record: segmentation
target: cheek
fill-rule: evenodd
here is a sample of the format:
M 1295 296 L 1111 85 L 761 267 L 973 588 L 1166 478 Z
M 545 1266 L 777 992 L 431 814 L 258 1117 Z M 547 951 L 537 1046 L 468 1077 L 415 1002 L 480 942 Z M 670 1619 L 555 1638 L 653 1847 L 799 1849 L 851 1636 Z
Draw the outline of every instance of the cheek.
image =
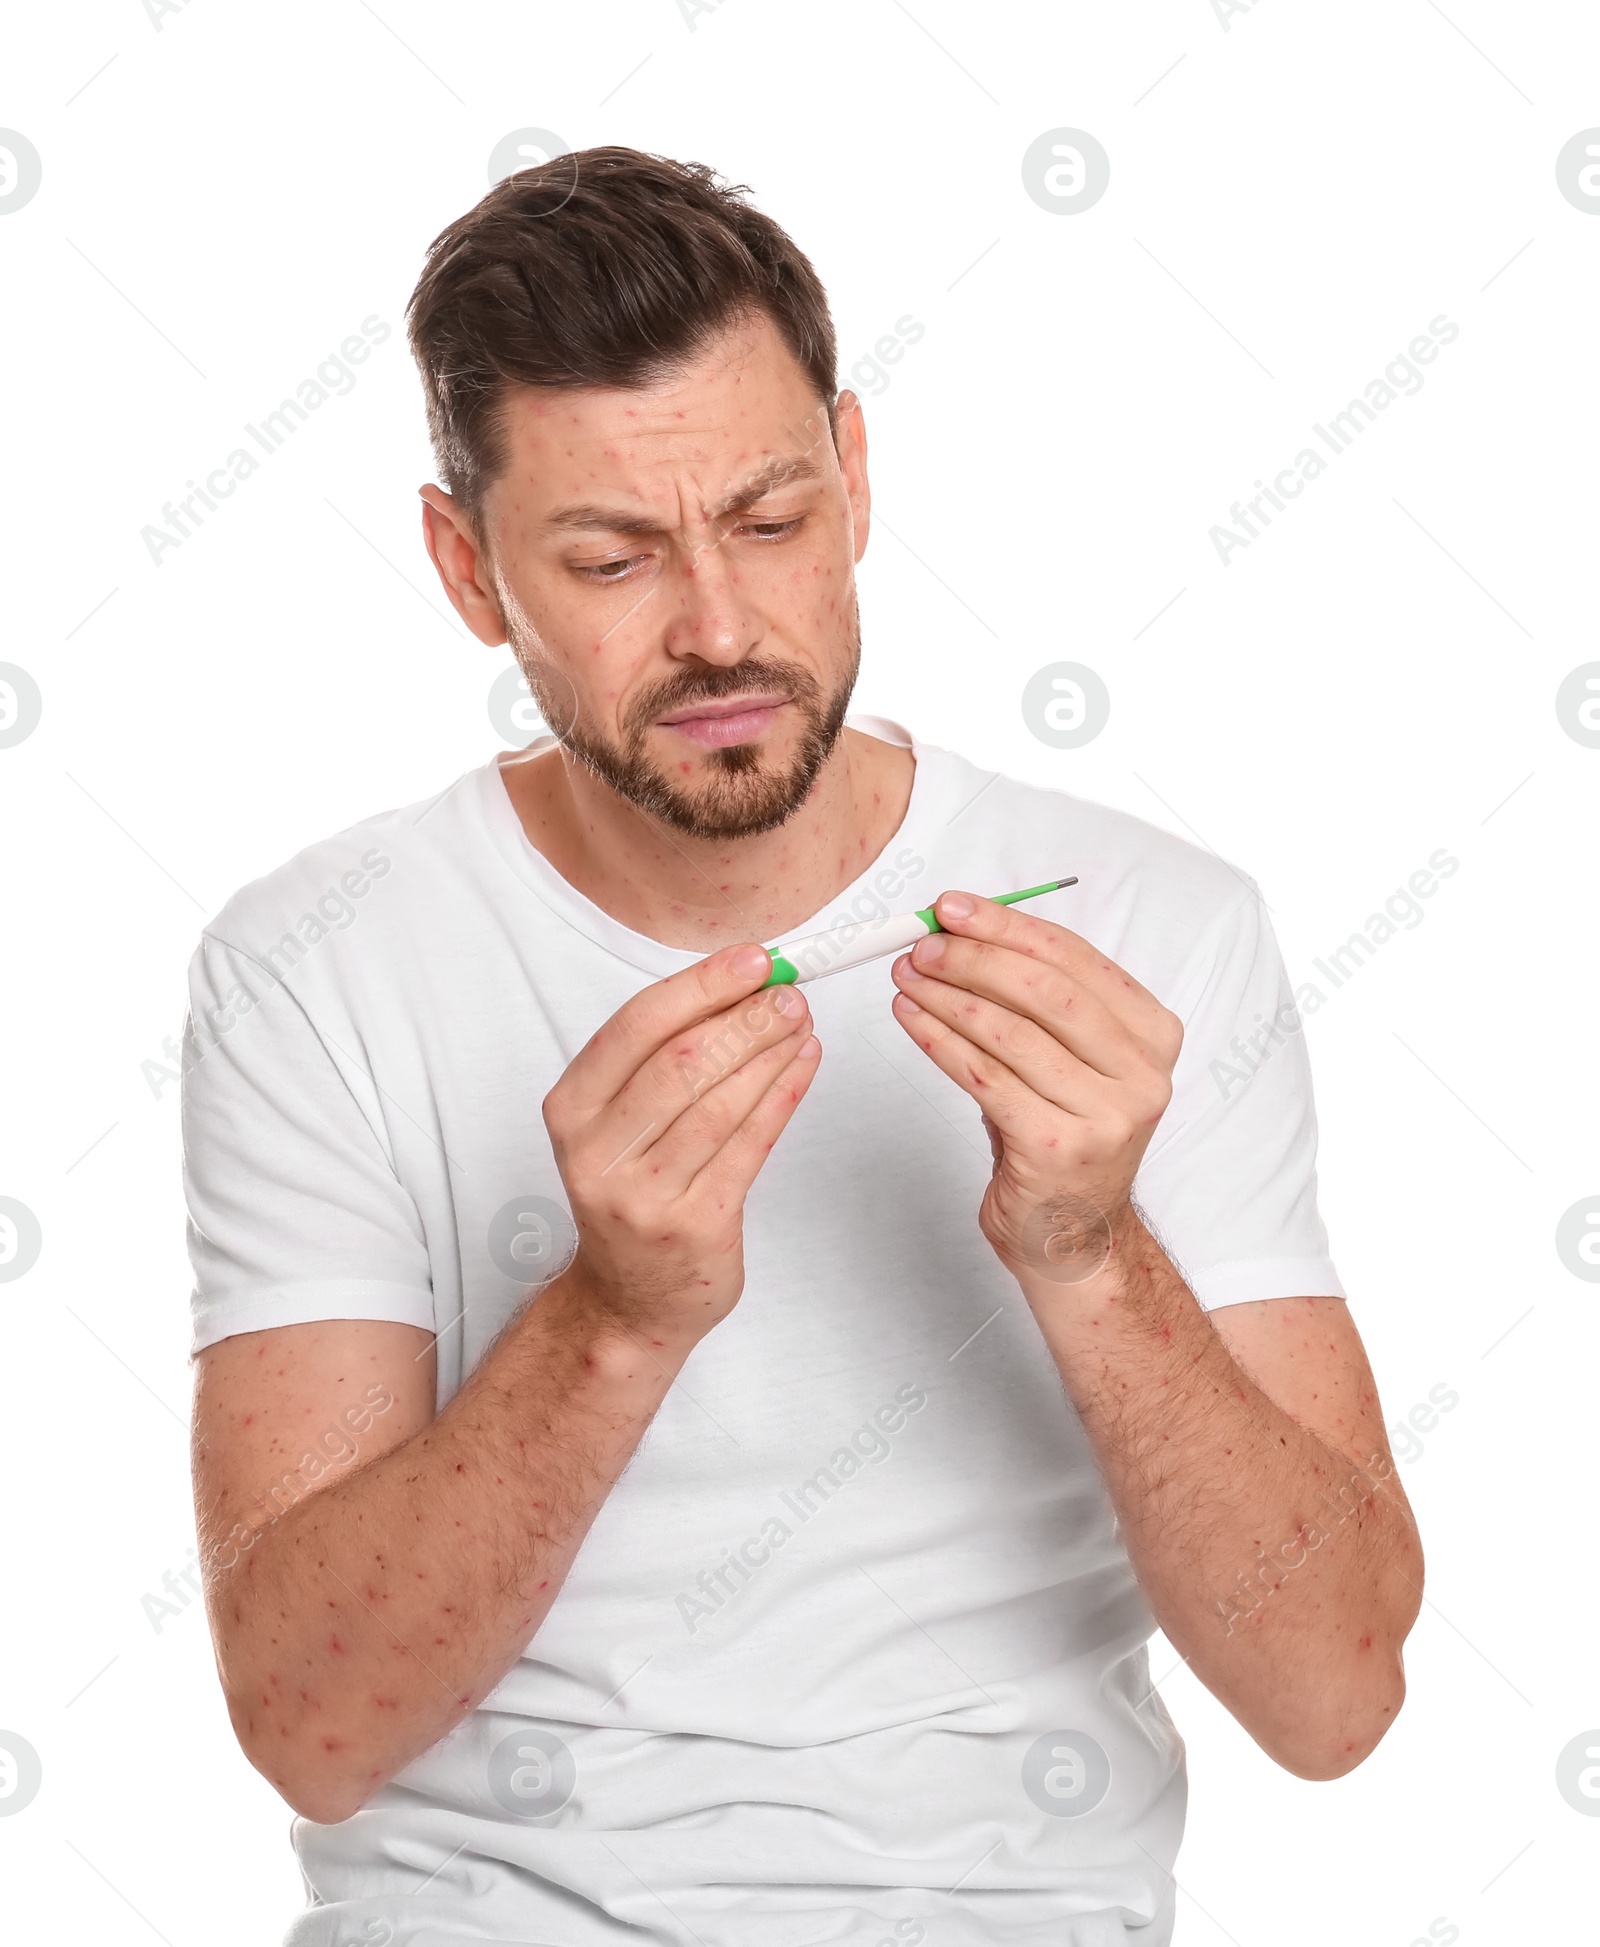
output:
M 787 574 L 783 591 L 784 598 L 794 611 L 823 619 L 837 614 L 844 605 L 844 593 L 848 577 L 845 565 L 831 558 L 814 557 L 802 564 L 798 564 Z

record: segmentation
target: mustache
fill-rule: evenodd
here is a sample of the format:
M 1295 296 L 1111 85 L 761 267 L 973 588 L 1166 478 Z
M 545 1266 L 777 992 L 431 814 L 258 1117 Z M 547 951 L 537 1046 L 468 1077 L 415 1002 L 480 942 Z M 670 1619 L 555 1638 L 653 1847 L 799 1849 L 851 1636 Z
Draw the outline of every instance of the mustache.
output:
M 629 709 L 626 730 L 630 738 L 639 739 L 663 714 L 704 702 L 719 701 L 745 693 L 776 692 L 790 701 L 815 701 L 820 695 L 819 685 L 807 672 L 780 664 L 747 661 L 736 665 L 688 674 L 645 691 Z

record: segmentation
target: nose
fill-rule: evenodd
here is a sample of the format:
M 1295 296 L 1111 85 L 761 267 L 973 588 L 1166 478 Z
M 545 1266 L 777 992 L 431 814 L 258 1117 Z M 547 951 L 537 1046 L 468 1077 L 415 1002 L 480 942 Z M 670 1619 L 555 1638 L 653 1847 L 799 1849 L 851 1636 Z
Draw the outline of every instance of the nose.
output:
M 669 606 L 664 645 L 672 656 L 728 666 L 742 662 L 764 637 L 765 626 L 754 606 L 747 600 L 741 588 L 738 568 L 730 552 L 713 539 L 682 555 L 674 565 L 667 594 Z

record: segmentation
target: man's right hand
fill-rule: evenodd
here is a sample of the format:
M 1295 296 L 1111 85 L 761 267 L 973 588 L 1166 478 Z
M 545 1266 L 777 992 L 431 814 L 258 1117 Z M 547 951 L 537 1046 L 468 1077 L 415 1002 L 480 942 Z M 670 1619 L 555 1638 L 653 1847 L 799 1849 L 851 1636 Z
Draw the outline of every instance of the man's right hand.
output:
M 755 994 L 769 956 L 730 948 L 642 991 L 599 1030 L 548 1096 L 544 1110 L 581 1239 L 573 1263 L 513 1319 L 437 1414 L 432 1335 L 391 1321 L 335 1319 L 229 1336 L 197 1356 L 196 1493 L 212 1628 L 230 1711 L 244 1751 L 305 1818 L 341 1821 L 487 1696 L 536 1634 L 589 1529 L 694 1345 L 736 1303 L 742 1284 L 742 1212 L 748 1188 L 817 1069 L 808 1008 L 778 1006 L 792 988 Z M 308 1476 L 293 1465 L 310 1427 L 335 1426 L 353 1396 L 381 1400 L 342 1461 Z
M 815 1075 L 820 1052 L 804 997 L 793 985 L 759 990 L 771 967 L 765 948 L 745 944 L 725 949 L 640 991 L 608 1020 L 577 1055 L 543 1103 L 543 1114 L 578 1232 L 578 1251 L 562 1277 L 564 1296 L 631 1337 L 685 1351 L 730 1313 L 743 1288 L 743 1209 L 749 1187 Z

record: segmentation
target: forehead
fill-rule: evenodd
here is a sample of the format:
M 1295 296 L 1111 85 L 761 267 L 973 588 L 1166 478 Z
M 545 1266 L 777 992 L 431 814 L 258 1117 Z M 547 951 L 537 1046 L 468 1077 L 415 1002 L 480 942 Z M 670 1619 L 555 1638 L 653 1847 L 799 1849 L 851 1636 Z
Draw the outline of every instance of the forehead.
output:
M 764 315 L 731 326 L 680 366 L 639 387 L 510 388 L 503 407 L 507 464 L 497 489 L 512 491 L 523 512 L 537 514 L 577 493 L 590 497 L 597 486 L 648 498 L 690 484 L 711 495 L 742 486 L 778 461 L 803 458 L 824 475 L 835 468 L 826 408 L 773 324 Z

